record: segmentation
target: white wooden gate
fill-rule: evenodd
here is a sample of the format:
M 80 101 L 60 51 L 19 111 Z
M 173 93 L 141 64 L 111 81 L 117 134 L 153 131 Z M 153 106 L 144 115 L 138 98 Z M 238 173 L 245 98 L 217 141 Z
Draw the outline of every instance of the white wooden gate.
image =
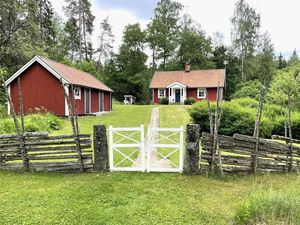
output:
M 144 137 L 144 127 L 142 124 L 140 127 L 126 128 L 115 128 L 111 126 L 109 128 L 109 140 L 110 162 L 110 171 L 125 171 L 170 172 L 183 172 L 183 127 L 177 128 L 148 128 L 146 139 Z
M 146 149 L 147 149 L 147 172 L 183 172 L 183 133 L 184 132 L 183 127 L 177 128 L 153 128 L 149 127 L 148 130 Z
M 140 127 L 130 128 L 113 128 L 111 125 L 109 128 L 109 144 L 110 156 L 109 154 L 110 160 L 110 171 L 145 171 L 145 156 L 144 133 L 144 127 L 142 124 Z

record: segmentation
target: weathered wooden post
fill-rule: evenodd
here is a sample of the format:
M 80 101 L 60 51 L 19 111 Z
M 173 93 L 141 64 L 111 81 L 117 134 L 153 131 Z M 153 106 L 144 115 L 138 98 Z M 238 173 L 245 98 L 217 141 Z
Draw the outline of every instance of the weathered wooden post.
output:
M 189 124 L 188 126 L 187 124 L 186 135 L 186 148 L 185 167 L 185 173 L 188 175 L 198 174 L 200 170 L 199 169 L 199 156 L 200 152 L 199 152 L 200 132 L 200 125 L 198 124 Z
M 94 138 L 93 136 L 94 142 L 94 171 L 98 171 L 105 172 L 109 171 L 108 147 L 107 140 L 106 129 L 105 125 L 95 125 L 94 128 Z

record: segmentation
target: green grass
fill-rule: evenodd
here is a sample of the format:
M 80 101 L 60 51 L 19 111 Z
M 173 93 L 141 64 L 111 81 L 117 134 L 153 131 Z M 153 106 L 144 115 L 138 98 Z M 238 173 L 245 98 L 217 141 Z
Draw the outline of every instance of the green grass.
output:
M 237 211 L 234 219 L 237 224 L 270 224 L 274 225 L 278 224 L 300 224 L 300 193 L 299 186 L 292 185 L 288 191 L 284 190 L 278 190 L 271 188 L 266 190 L 262 190 L 251 193 L 247 201 L 240 206 Z
M 290 186 L 299 187 L 300 183 L 300 177 L 296 175 L 268 175 L 239 177 L 229 177 L 225 180 L 209 178 L 202 176 L 186 176 L 178 174 L 148 173 L 119 173 L 67 174 L 33 173 L 12 172 L 0 171 L 0 212 L 1 224 L 229 224 L 235 219 L 235 212 L 239 209 L 241 202 L 247 202 L 249 194 L 259 190 L 271 188 L 288 193 Z
M 136 127 L 142 124 L 144 125 L 146 130 L 149 123 L 151 116 L 151 111 L 154 106 L 148 105 L 113 105 L 113 112 L 105 115 L 99 116 L 87 116 L 79 117 L 79 122 L 80 132 L 86 134 L 93 134 L 93 125 L 103 124 L 107 126 L 111 125 L 115 127 Z M 55 131 L 50 134 L 54 135 L 67 134 L 71 134 L 72 130 L 70 122 L 68 119 L 64 119 L 62 127 L 59 131 Z

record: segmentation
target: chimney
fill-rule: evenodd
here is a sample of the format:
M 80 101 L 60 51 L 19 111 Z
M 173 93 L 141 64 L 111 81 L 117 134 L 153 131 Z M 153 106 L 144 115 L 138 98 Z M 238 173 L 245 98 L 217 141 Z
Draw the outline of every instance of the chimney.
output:
M 189 62 L 186 62 L 185 65 L 185 72 L 190 72 L 190 66 Z

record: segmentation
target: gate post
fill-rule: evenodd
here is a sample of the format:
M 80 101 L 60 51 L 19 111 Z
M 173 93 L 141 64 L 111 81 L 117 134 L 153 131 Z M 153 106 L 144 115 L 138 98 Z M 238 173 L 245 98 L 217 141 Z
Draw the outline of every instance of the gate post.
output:
M 199 172 L 199 154 L 200 130 L 200 125 L 198 124 L 189 124 L 187 125 L 186 134 L 186 148 L 185 167 L 185 173 L 188 175 L 198 174 Z
M 107 138 L 106 129 L 105 125 L 94 125 L 93 144 L 94 142 L 94 171 L 108 172 L 109 171 L 108 150 Z

